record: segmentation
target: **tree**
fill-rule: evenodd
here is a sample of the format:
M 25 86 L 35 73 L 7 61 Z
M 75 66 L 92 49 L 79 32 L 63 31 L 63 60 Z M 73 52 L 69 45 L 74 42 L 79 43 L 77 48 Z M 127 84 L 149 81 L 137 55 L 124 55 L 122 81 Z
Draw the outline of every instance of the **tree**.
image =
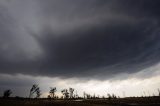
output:
M 83 93 L 83 97 L 85 100 L 86 96 L 86 93 L 84 91 Z
M 55 86 L 54 88 L 50 87 L 50 91 L 49 92 L 50 98 L 55 98 L 55 92 L 57 91 Z
M 39 98 L 41 96 L 41 92 L 39 86 L 36 91 L 36 98 Z
M 64 96 L 65 99 L 68 99 L 69 98 L 69 94 L 67 89 L 63 89 L 61 92 Z
M 74 98 L 79 98 L 78 93 L 77 95 L 77 90 L 76 93 L 74 96 Z
M 30 90 L 29 98 L 33 97 L 34 94 L 36 94 L 36 98 L 39 98 L 41 94 L 40 88 L 39 88 L 37 84 L 34 84 Z
M 46 97 L 49 99 L 51 99 L 51 96 L 49 95 Z
M 91 95 L 90 94 L 86 94 L 86 98 L 89 99 L 91 98 Z
M 158 87 L 158 96 L 160 96 L 160 89 Z
M 13 92 L 9 89 L 7 90 L 5 90 L 3 94 L 4 99 L 5 98 L 8 98 L 12 93 Z
M 91 97 L 91 95 L 86 93 L 87 92 L 83 92 L 83 98 L 86 99 L 90 99 Z
M 73 94 L 74 90 L 73 88 L 69 88 L 70 96 L 70 98 L 73 98 Z
M 112 94 L 112 98 L 115 99 L 117 98 L 115 94 Z
M 112 98 L 112 96 L 108 93 L 107 95 L 109 100 L 113 99 Z

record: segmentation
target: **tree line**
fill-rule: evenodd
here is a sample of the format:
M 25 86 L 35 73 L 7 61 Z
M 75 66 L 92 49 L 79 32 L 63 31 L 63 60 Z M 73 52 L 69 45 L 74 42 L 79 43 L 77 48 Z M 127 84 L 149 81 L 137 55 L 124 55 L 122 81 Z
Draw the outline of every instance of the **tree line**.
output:
M 96 94 L 92 95 L 91 95 L 85 92 L 83 93 L 83 97 L 79 97 L 76 90 L 76 93 L 74 88 L 64 89 L 62 89 L 61 92 L 63 96 L 61 97 L 60 97 L 56 95 L 57 89 L 56 87 L 50 87 L 49 93 L 47 97 L 49 99 L 97 99 L 102 98 L 106 99 L 105 98 L 104 96 L 100 97 L 95 95 Z M 39 86 L 37 85 L 39 84 L 33 84 L 31 88 L 29 93 L 29 97 L 27 98 L 40 98 L 40 97 L 42 94 Z M 10 97 L 11 93 L 12 95 L 12 91 L 10 89 L 6 89 L 8 90 L 5 90 L 3 94 L 3 98 L 7 98 Z M 114 95 L 116 94 L 110 94 L 108 93 L 107 95 L 108 99 L 114 99 L 119 98 L 121 97 Z M 158 89 L 158 96 L 160 96 L 160 89 Z
M 70 87 L 69 89 L 63 89 L 62 88 L 61 93 L 63 96 L 60 97 L 56 95 L 57 89 L 56 87 L 50 87 L 49 93 L 47 97 L 49 99 L 81 99 L 79 98 L 83 99 L 81 98 L 86 99 L 93 99 L 100 98 L 100 97 L 95 95 L 95 93 L 93 96 L 89 94 L 84 92 L 83 95 L 83 97 L 78 97 L 80 96 L 76 93 L 78 92 L 74 90 L 76 89 Z M 42 94 L 39 86 L 37 85 L 39 84 L 33 84 L 29 92 L 29 94 L 28 98 L 40 98 L 40 97 Z M 7 90 L 5 90 L 3 94 L 4 99 L 5 98 L 8 98 L 12 93 L 13 92 L 9 89 Z M 108 93 L 110 99 L 111 98 L 115 98 L 117 97 L 113 94 L 115 96 L 113 96 L 109 94 Z

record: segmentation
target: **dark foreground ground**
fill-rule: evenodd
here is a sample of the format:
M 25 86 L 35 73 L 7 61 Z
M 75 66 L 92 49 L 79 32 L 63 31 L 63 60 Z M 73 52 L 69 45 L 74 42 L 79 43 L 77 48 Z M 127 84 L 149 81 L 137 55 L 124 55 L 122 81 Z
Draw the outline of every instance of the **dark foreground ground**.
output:
M 143 97 L 139 98 L 141 97 L 137 98 L 124 98 L 108 100 L 109 99 L 100 99 L 84 100 L 55 100 L 39 99 L 32 99 L 16 98 L 10 98 L 8 99 L 0 98 L 0 106 L 160 106 L 160 97 L 145 97 L 141 98 Z

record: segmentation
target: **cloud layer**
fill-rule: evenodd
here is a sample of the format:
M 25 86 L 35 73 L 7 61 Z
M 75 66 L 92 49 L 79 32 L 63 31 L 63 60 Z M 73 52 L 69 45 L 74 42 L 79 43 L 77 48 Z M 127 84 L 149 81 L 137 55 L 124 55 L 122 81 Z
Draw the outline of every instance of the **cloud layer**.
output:
M 60 1 L 48 0 L 47 1 L 39 0 L 34 1 L 30 0 L 26 1 L 22 0 L 9 1 L 3 0 L 0 3 L 0 69 L 0 73 L 11 74 L 15 74 L 19 73 L 24 74 L 44 76 L 63 77 L 67 78 L 72 77 L 94 77 L 100 79 L 110 78 L 110 76 L 117 75 L 124 73 L 130 74 L 141 71 L 158 63 L 160 59 L 160 32 L 159 21 L 160 15 L 158 14 L 160 9 L 159 6 L 160 2 L 158 1 L 143 0 L 139 1 L 129 0 L 116 0 L 112 1 L 106 0 L 95 0 L 91 1 L 79 0 Z

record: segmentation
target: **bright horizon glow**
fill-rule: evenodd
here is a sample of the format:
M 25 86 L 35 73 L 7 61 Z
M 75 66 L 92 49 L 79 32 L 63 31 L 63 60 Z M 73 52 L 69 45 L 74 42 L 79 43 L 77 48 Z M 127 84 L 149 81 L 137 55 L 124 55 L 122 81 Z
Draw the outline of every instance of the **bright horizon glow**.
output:
M 141 79 L 139 75 L 138 77 L 136 76 L 143 72 L 132 74 L 132 77 L 129 75 L 125 75 L 131 77 L 125 78 L 127 79 L 117 80 L 116 79 L 110 80 L 87 80 L 75 78 L 63 79 L 56 77 L 56 78 L 37 76 L 37 77 L 26 75 L 19 74 L 15 75 L 0 74 L 0 79 L 5 79 L 8 81 L 12 81 L 13 79 L 15 80 L 12 85 L 15 83 L 17 84 L 15 88 L 11 89 L 13 92 L 12 96 L 19 96 L 28 97 L 29 91 L 33 83 L 39 84 L 39 86 L 42 92 L 42 96 L 40 97 L 47 97 L 50 87 L 56 87 L 57 89 L 56 95 L 60 97 L 62 96 L 61 91 L 63 89 L 67 89 L 70 87 L 74 88 L 75 90 L 74 94 L 77 90 L 78 95 L 81 97 L 83 97 L 83 93 L 85 92 L 93 96 L 95 94 L 96 96 L 103 97 L 101 96 L 107 97 L 107 94 L 114 94 L 117 96 L 123 97 L 136 96 L 149 96 L 158 95 L 158 93 L 157 89 L 159 88 L 160 82 L 160 75 L 158 70 L 156 70 L 155 73 L 157 75 L 151 76 L 153 77 L 145 78 Z M 148 70 L 149 71 L 152 69 L 157 69 L 158 66 L 159 68 L 159 64 L 149 69 L 147 69 L 147 72 L 144 72 L 149 74 Z M 25 88 L 21 83 L 25 82 L 23 81 L 30 82 Z M 24 91 L 26 92 L 23 95 L 18 93 Z M 2 91 L 1 94 L 2 96 Z
M 82 82 L 78 83 L 73 81 L 72 79 L 64 81 L 61 80 L 57 83 L 56 84 L 58 89 L 57 94 L 58 96 L 62 96 L 62 95 L 59 88 L 66 88 L 73 87 L 78 92 L 79 96 L 83 96 L 83 92 L 85 91 L 87 93 L 91 95 L 95 95 L 94 94 L 97 96 L 99 95 L 100 97 L 104 96 L 107 97 L 107 94 L 116 94 L 116 95 L 121 97 L 138 96 L 149 96 L 158 95 L 158 94 L 157 90 L 159 86 L 158 85 L 160 82 L 160 75 L 158 76 L 147 79 L 140 80 L 140 79 L 133 78 L 125 80 L 119 81 L 103 81 L 91 80 L 86 82 Z M 48 94 L 48 92 L 44 92 L 44 95 L 43 93 L 42 97 L 46 97 Z M 53 85 L 55 85 L 54 83 Z
M 17 74 L 12 75 L 8 74 L 0 74 L 0 81 L 2 81 L 4 85 L 8 82 L 10 86 L 3 86 L 3 84 L 1 89 L 0 87 L 0 95 L 3 95 L 3 91 L 7 89 L 11 89 L 14 93 L 10 96 L 17 96 L 28 97 L 30 88 L 34 84 L 38 84 L 42 93 L 41 97 L 47 97 L 49 93 L 50 87 L 56 87 L 57 89 L 56 95 L 60 97 L 62 96 L 61 91 L 63 89 L 67 89 L 71 87 L 75 89 L 75 90 L 74 94 L 77 90 L 78 95 L 82 98 L 84 92 L 93 96 L 95 94 L 96 96 L 103 97 L 101 96 L 107 97 L 107 94 L 114 94 L 117 96 L 123 97 L 138 96 L 149 96 L 158 95 L 158 88 L 160 88 L 160 70 L 159 72 L 160 63 L 146 69 L 140 71 L 140 72 L 129 74 L 119 74 L 119 75 L 109 79 L 104 80 L 79 78 L 68 78 L 64 79 L 57 77 L 34 76 L 29 75 Z

